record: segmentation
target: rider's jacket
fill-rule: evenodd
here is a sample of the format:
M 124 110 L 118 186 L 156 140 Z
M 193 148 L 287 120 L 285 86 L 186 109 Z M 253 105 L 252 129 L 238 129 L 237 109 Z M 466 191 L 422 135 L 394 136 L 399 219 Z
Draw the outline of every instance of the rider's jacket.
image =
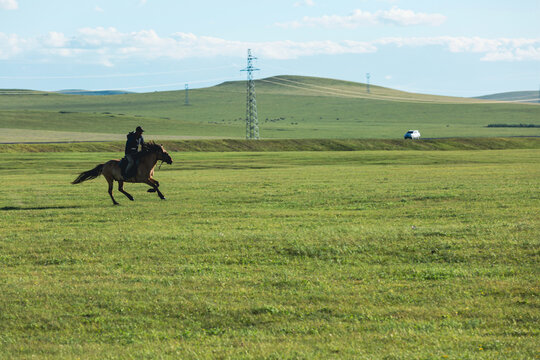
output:
M 125 154 L 134 154 L 138 152 L 138 146 L 141 145 L 141 147 L 144 143 L 144 140 L 142 134 L 138 139 L 135 132 L 129 132 L 131 133 L 127 134 L 127 139 L 125 147 Z

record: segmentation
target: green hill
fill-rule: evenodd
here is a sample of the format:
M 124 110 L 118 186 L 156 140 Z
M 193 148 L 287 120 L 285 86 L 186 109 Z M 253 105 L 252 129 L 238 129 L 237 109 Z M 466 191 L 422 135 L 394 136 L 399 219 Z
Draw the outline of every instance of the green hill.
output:
M 510 92 L 500 93 L 482 96 L 475 98 L 478 99 L 490 100 L 499 101 L 519 102 L 534 103 L 540 103 L 540 96 L 538 91 L 516 91 L 514 92 Z
M 64 90 L 61 90 L 57 92 L 61 94 L 72 95 L 94 95 L 98 96 L 109 95 L 116 95 L 127 94 L 131 93 L 131 92 L 120 90 L 102 90 L 94 91 L 90 90 L 72 89 L 68 89 Z
M 364 84 L 328 79 L 293 76 L 279 76 L 256 81 L 257 102 L 261 137 L 266 139 L 293 138 L 375 138 L 394 139 L 401 138 L 408 129 L 419 129 L 424 138 L 457 137 L 540 136 L 540 129 L 504 127 L 488 128 L 488 124 L 540 124 L 540 106 L 535 104 L 499 103 L 476 99 L 445 97 L 408 93 L 372 85 L 368 95 Z M 88 96 L 16 90 L 0 90 L 0 142 L 30 141 L 122 140 L 127 132 L 140 125 L 145 128 L 147 138 L 178 140 L 189 138 L 243 138 L 245 134 L 245 107 L 246 93 L 244 81 L 222 83 L 214 87 L 190 90 L 190 106 L 184 106 L 184 91 L 122 94 L 113 96 Z

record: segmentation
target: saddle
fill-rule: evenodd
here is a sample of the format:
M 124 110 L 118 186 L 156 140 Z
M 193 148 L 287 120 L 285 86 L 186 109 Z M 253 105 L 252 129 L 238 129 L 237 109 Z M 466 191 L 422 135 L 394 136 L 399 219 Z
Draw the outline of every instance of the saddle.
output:
M 138 155 L 135 159 L 135 163 L 134 164 L 131 168 L 129 172 L 130 173 L 126 173 L 126 169 L 128 164 L 128 161 L 126 157 L 122 158 L 119 165 L 121 170 L 122 177 L 126 180 L 133 177 L 137 174 L 138 164 L 139 166 L 139 160 Z

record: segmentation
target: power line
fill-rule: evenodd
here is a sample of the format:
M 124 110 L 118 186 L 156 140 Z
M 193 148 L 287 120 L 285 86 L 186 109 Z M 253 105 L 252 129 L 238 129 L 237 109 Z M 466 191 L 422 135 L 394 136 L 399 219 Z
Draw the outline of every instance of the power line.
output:
M 149 85 L 145 86 L 129 87 L 122 87 L 122 89 L 127 90 L 143 89 L 148 88 L 168 87 L 173 86 L 179 86 L 183 84 L 185 84 L 185 80 L 184 82 L 180 82 L 163 84 Z M 218 78 L 202 80 L 194 81 L 190 81 L 191 84 L 198 84 L 211 82 L 220 81 L 230 80 L 230 77 L 224 77 L 222 78 Z
M 494 103 L 520 103 L 524 100 L 501 101 L 483 100 L 464 98 L 460 101 L 456 101 L 456 99 L 435 96 L 423 99 L 415 97 L 406 97 L 407 93 L 399 94 L 402 96 L 380 93 L 370 94 L 369 96 L 352 89 L 350 90 L 335 88 L 306 83 L 284 78 L 279 77 L 274 77 L 274 81 L 267 79 L 263 79 L 257 80 L 262 82 L 271 83 L 277 85 L 299 89 L 306 91 L 318 93 L 322 95 L 336 96 L 349 98 L 364 99 L 378 100 L 398 102 L 434 103 L 466 103 L 470 104 L 485 103 L 489 102 Z M 284 82 L 292 83 L 291 84 L 283 83 Z
M 237 66 L 232 64 L 230 65 L 193 69 L 179 70 L 175 71 L 161 72 L 150 72 L 128 73 L 106 74 L 84 75 L 70 75 L 36 76 L 0 76 L 0 79 L 15 80 L 39 80 L 62 79 L 94 79 L 106 78 L 129 77 L 136 77 L 151 76 L 166 75 L 186 73 L 190 73 L 200 71 L 216 70 L 236 67 Z

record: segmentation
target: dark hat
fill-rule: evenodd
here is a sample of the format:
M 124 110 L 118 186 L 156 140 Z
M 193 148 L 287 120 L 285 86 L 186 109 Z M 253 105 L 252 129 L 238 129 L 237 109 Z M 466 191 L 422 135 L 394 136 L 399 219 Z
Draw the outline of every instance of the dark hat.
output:
M 141 133 L 145 131 L 139 126 L 137 126 L 136 131 L 137 132 L 141 132 Z

